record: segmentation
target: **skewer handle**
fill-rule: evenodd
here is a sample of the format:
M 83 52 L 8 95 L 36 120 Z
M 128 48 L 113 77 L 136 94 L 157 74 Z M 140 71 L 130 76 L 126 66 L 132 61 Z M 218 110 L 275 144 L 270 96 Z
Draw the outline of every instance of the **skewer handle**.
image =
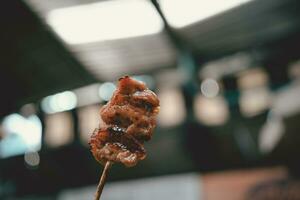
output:
M 109 161 L 107 161 L 105 165 L 101 176 L 99 182 L 98 187 L 97 185 L 97 190 L 95 194 L 95 199 L 93 200 L 99 200 L 101 196 L 105 183 L 106 178 L 108 174 L 108 172 L 111 167 L 113 163 Z

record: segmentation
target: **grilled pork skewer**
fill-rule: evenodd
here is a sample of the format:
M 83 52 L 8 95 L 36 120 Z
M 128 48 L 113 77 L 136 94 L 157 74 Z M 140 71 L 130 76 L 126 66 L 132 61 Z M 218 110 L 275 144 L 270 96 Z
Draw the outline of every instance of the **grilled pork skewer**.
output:
M 143 145 L 145 141 L 150 140 L 153 134 L 153 131 L 156 125 L 156 120 L 155 118 L 159 111 L 159 101 L 155 93 L 148 89 L 144 83 L 133 79 L 128 76 L 125 76 L 119 79 L 118 86 L 111 99 L 108 103 L 101 108 L 100 115 L 104 123 L 104 125 L 95 130 L 89 142 L 91 149 L 91 151 L 96 160 L 105 166 L 98 188 L 98 192 L 96 194 L 96 200 L 100 198 L 108 170 L 112 164 L 118 162 L 122 163 L 127 167 L 133 167 L 141 160 L 145 159 L 146 155 L 146 151 Z

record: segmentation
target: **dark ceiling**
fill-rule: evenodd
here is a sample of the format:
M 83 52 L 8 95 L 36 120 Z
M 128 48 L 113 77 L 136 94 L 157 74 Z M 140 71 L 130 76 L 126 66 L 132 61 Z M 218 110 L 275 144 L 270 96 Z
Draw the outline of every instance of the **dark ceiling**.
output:
M 95 82 L 95 80 L 73 57 L 66 49 L 41 22 L 22 1 L 16 0 L 6 0 L 1 2 L 0 11 L 0 25 L 2 30 L 0 33 L 0 41 L 1 45 L 0 52 L 0 89 L 2 92 L 0 104 L 0 116 L 12 111 L 24 103 L 28 102 L 35 101 L 47 95 L 67 89 L 73 88 Z
M 5 0 L 1 2 L 0 11 L 0 25 L 2 29 L 0 33 L 0 40 L 1 44 L 0 53 L 1 57 L 0 62 L 0 88 L 2 92 L 2 97 L 0 103 L 0 117 L 17 109 L 25 103 L 34 102 L 47 95 L 61 91 L 78 87 L 98 81 L 67 49 L 55 35 L 43 22 L 24 2 L 17 0 Z M 300 4 L 298 0 L 256 0 L 249 3 L 180 30 L 174 30 L 181 39 L 191 48 L 196 59 L 200 64 L 209 60 L 224 56 L 239 51 L 260 51 L 264 53 L 264 63 L 283 54 L 286 58 L 286 63 L 294 57 L 298 57 L 299 47 L 295 41 L 299 41 L 300 35 L 300 15 L 299 10 Z M 286 51 L 294 52 L 286 55 Z

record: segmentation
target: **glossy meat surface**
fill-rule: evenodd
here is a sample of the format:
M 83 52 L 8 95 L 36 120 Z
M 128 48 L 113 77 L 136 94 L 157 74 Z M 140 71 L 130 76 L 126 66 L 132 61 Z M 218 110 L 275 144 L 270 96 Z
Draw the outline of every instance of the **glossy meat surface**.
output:
M 133 79 L 128 76 L 119 79 L 118 86 L 111 99 L 106 105 L 104 105 L 100 111 L 100 115 L 104 123 L 104 125 L 98 129 L 96 129 L 91 138 L 90 143 L 91 150 L 96 160 L 103 164 L 107 161 L 120 162 L 129 167 L 136 165 L 139 160 L 143 160 L 146 156 L 146 152 L 143 146 L 143 143 L 151 139 L 156 123 L 155 118 L 159 111 L 159 101 L 155 93 L 148 89 L 144 83 Z

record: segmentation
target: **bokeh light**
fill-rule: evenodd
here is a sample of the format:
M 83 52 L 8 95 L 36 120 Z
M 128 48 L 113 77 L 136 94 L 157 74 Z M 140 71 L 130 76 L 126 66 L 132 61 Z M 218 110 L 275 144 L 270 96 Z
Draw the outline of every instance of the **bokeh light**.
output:
M 38 152 L 34 151 L 30 152 L 26 152 L 24 156 L 24 160 L 26 164 L 30 167 L 37 167 L 39 165 L 40 161 L 40 157 Z
M 74 127 L 73 120 L 72 116 L 70 112 L 59 112 L 61 113 L 50 114 L 45 116 L 45 144 L 49 147 L 57 147 L 62 146 L 68 144 L 72 142 L 74 138 Z
M 208 98 L 204 96 L 200 95 L 198 95 L 195 100 L 194 102 L 195 114 L 198 120 L 203 124 L 211 126 L 223 125 L 229 118 L 229 110 L 228 105 L 226 101 L 223 96 L 219 96 L 212 98 Z
M 42 125 L 40 120 L 37 115 L 32 115 L 26 118 L 16 113 L 14 113 L 4 118 L 2 125 L 3 126 L 3 130 L 5 134 L 4 139 L 0 141 L 0 149 L 1 147 L 0 156 L 3 157 L 7 157 L 15 155 L 22 154 L 29 150 L 38 150 L 41 148 L 42 130 Z
M 213 98 L 211 97 L 216 97 L 218 94 L 220 89 L 218 84 L 216 80 L 212 79 L 206 79 L 202 81 L 201 86 L 201 90 L 202 94 L 206 97 Z
M 182 93 L 177 89 L 162 89 L 158 94 L 158 96 L 160 100 L 160 111 L 158 117 L 158 124 L 165 127 L 168 127 L 177 125 L 183 122 L 185 118 L 186 114 L 186 110 L 184 105 L 184 101 Z
M 77 103 L 77 98 L 74 92 L 68 91 L 67 91 L 53 95 L 47 97 L 42 100 L 41 105 L 44 112 L 49 113 L 61 112 L 63 111 L 70 110 L 76 107 Z
M 104 100 L 105 101 L 109 101 L 112 96 L 114 91 L 115 91 L 116 87 L 115 84 L 114 84 L 111 82 L 105 82 L 107 83 L 103 83 L 99 88 L 99 94 L 100 98 Z

